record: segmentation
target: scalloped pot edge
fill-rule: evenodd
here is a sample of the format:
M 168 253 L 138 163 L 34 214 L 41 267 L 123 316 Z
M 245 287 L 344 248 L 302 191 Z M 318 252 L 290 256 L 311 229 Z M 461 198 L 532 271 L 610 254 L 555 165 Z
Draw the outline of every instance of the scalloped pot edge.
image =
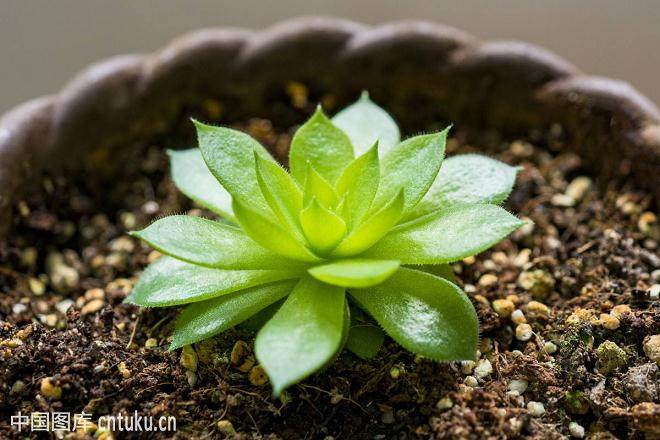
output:
M 637 186 L 649 189 L 660 202 L 660 110 L 626 82 L 581 74 L 577 68 L 548 50 L 526 43 L 511 41 L 482 42 L 459 30 L 433 22 L 403 21 L 372 27 L 341 19 L 310 17 L 286 21 L 261 31 L 230 28 L 204 29 L 181 37 L 154 54 L 117 56 L 90 66 L 74 78 L 61 92 L 22 104 L 0 117 L 0 231 L 7 231 L 11 223 L 10 208 L 23 189 L 40 171 L 60 172 L 58 157 L 79 157 L 99 146 L 119 148 L 167 131 L 181 107 L 205 96 L 231 97 L 245 115 L 265 113 L 268 89 L 287 81 L 312 79 L 346 100 L 363 88 L 368 88 L 384 107 L 405 103 L 410 96 L 422 96 L 444 111 L 447 118 L 477 129 L 488 127 L 521 132 L 535 127 L 546 128 L 559 122 L 566 133 L 567 145 L 593 166 L 593 172 L 604 179 L 614 177 L 625 167 Z

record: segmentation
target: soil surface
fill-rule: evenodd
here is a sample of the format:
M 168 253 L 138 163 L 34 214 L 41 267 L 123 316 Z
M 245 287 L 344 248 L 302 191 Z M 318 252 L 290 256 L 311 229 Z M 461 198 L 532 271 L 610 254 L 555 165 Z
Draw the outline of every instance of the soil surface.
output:
M 121 303 L 145 266 L 160 255 L 126 234 L 160 216 L 181 212 L 212 217 L 182 196 L 170 180 L 164 147 L 176 144 L 171 138 L 129 151 L 116 178 L 110 180 L 85 172 L 72 181 L 45 176 L 40 193 L 19 203 L 14 211 L 15 231 L 0 247 L 0 438 L 56 438 L 46 433 L 19 432 L 9 424 L 11 415 L 61 411 L 98 416 L 121 413 L 176 417 L 177 432 L 133 433 L 103 431 L 92 425 L 64 436 L 68 438 L 280 438 L 363 439 L 468 438 L 660 438 L 660 335 L 659 291 L 660 287 L 659 225 L 650 195 L 620 183 L 603 188 L 589 178 L 578 156 L 562 151 L 562 129 L 558 126 L 546 133 L 533 133 L 524 140 L 507 140 L 488 132 L 475 140 L 459 130 L 448 144 L 448 154 L 481 151 L 522 168 L 507 208 L 532 222 L 489 251 L 453 265 L 459 282 L 474 303 L 481 321 L 480 361 L 440 365 L 409 353 L 388 339 L 376 358 L 365 362 L 345 351 L 329 369 L 288 390 L 284 398 L 275 400 L 251 353 L 253 334 L 240 328 L 195 346 L 195 351 L 166 351 L 177 308 L 143 309 Z M 281 127 L 261 118 L 237 122 L 223 118 L 221 102 L 208 101 L 203 107 L 201 116 L 245 129 L 282 157 L 295 126 Z M 303 116 L 311 109 L 307 102 L 294 92 L 287 103 Z

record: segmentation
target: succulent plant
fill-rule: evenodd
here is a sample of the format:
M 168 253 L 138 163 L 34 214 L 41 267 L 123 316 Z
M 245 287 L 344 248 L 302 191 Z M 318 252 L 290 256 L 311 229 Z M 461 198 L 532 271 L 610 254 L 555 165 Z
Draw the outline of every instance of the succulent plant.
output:
M 516 168 L 481 155 L 459 155 L 443 161 L 448 128 L 440 132 L 418 135 L 400 142 L 400 132 L 393 118 L 365 95 L 330 120 L 320 108 L 293 134 L 287 172 L 258 142 L 245 133 L 229 128 L 208 125 L 195 121 L 200 149 L 170 152 L 173 181 L 185 195 L 222 217 L 219 221 L 184 215 L 168 216 L 133 234 L 164 254 L 146 269 L 127 302 L 146 307 L 187 305 L 177 319 L 170 350 L 208 338 L 246 321 L 260 324 L 255 343 L 255 355 L 267 373 L 276 395 L 329 364 L 345 347 L 364 359 L 377 354 L 385 333 L 409 351 L 437 361 L 474 360 L 478 339 L 478 319 L 470 300 L 455 283 L 449 264 L 490 248 L 524 223 L 499 206 L 507 197 L 515 182 Z

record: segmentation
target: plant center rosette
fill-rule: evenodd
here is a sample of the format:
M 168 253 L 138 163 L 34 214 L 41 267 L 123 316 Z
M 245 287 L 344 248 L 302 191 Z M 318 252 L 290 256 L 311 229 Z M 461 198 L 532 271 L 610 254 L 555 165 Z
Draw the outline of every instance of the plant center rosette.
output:
M 513 188 L 517 169 L 481 155 L 459 155 L 443 161 L 447 130 L 400 140 L 400 131 L 393 119 L 365 95 L 330 120 L 320 109 L 293 135 L 289 156 L 289 173 L 255 140 L 241 131 L 196 123 L 199 149 L 170 152 L 173 180 L 185 195 L 222 217 L 219 221 L 184 215 L 168 216 L 133 234 L 165 255 L 147 267 L 127 302 L 146 307 L 187 305 L 177 320 L 170 349 L 175 349 L 213 336 L 248 320 L 261 323 L 255 342 L 255 355 L 270 378 L 275 395 L 329 364 L 345 347 L 363 359 L 375 356 L 384 339 L 383 331 L 407 350 L 439 362 L 475 359 L 480 325 L 471 302 L 455 283 L 449 264 L 488 249 L 524 223 L 499 206 Z

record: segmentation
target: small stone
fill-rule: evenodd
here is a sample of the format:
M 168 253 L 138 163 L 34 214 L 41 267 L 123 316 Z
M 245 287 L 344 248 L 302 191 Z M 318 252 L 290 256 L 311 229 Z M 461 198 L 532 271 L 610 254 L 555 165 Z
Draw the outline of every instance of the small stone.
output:
M 488 376 L 493 372 L 493 368 L 491 362 L 487 359 L 481 359 L 477 364 L 474 370 L 474 373 L 478 379 L 482 379 Z
M 515 308 L 515 306 L 513 302 L 507 299 L 497 299 L 492 302 L 492 306 L 494 311 L 499 315 L 505 318 L 507 318 L 511 315 Z
M 629 368 L 623 380 L 624 386 L 628 396 L 636 402 L 655 401 L 660 397 L 660 369 L 657 364 L 650 362 L 645 364 L 640 365 Z
M 596 348 L 596 353 L 598 360 L 598 370 L 603 374 L 607 374 L 625 366 L 628 361 L 628 356 L 625 351 L 612 341 L 606 340 Z
M 516 417 L 512 417 L 509 421 L 509 425 L 513 433 L 519 433 L 521 430 L 523 425 L 523 421 L 520 419 Z
M 649 336 L 644 340 L 643 344 L 643 348 L 644 352 L 648 358 L 660 366 L 660 333 L 655 335 Z
M 60 399 L 62 395 L 62 388 L 56 385 L 51 377 L 47 377 L 42 379 L 40 385 L 40 391 L 43 396 L 50 399 Z
M 148 338 L 145 342 L 145 348 L 152 349 L 150 348 L 154 348 L 158 346 L 158 340 L 155 338 Z
M 530 301 L 526 306 L 528 314 L 532 317 L 545 317 L 549 316 L 550 310 L 548 306 L 540 302 L 536 301 Z
M 545 353 L 550 354 L 554 354 L 558 349 L 558 347 L 553 342 L 549 341 L 545 343 L 542 349 Z
M 551 292 L 555 285 L 555 280 L 550 273 L 541 269 L 536 269 L 538 270 L 524 271 L 518 276 L 518 284 L 524 289 L 532 293 L 533 297 L 542 298 L 546 296 Z
M 449 397 L 444 397 L 437 402 L 436 407 L 438 409 L 442 411 L 452 408 L 454 403 L 453 402 Z
M 516 338 L 517 339 L 521 341 L 526 341 L 530 340 L 533 334 L 532 327 L 528 324 L 522 323 L 524 324 L 519 324 L 516 328 L 515 332 Z
M 217 422 L 217 427 L 220 432 L 221 433 L 227 436 L 234 436 L 236 433 L 235 428 L 234 428 L 232 423 L 228 420 L 221 420 Z
M 197 381 L 197 376 L 195 372 L 190 370 L 186 370 L 185 373 L 187 381 L 190 387 L 194 387 Z
M 19 315 L 24 312 L 28 310 L 28 308 L 25 304 L 19 303 L 17 303 L 12 306 L 12 313 L 15 315 Z
M 248 378 L 251 384 L 257 386 L 261 386 L 266 384 L 269 380 L 267 375 L 265 371 L 261 365 L 256 365 L 250 369 L 248 374 Z
M 50 314 L 46 314 L 38 315 L 40 321 L 45 325 L 49 327 L 54 327 L 57 325 L 58 321 L 58 316 L 54 313 Z
M 609 330 L 615 330 L 619 328 L 620 324 L 620 322 L 618 318 L 609 314 L 601 314 L 599 319 L 599 323 L 605 328 Z
M 136 217 L 133 213 L 129 212 L 122 212 L 120 215 L 120 221 L 122 225 L 126 230 L 130 230 L 134 229 L 137 223 L 136 218 Z
M 554 206 L 563 207 L 570 207 L 575 205 L 575 200 L 571 197 L 565 194 L 558 194 L 552 195 L 551 202 Z
M 152 263 L 158 259 L 162 257 L 163 254 L 161 252 L 154 250 L 152 251 L 151 251 L 147 257 L 147 259 L 148 263 Z
M 22 251 L 20 258 L 22 265 L 29 268 L 33 267 L 36 263 L 38 256 L 38 252 L 37 248 L 33 247 L 29 247 Z
M 74 301 L 70 299 L 67 298 L 59 302 L 55 305 L 55 307 L 60 313 L 65 314 L 70 307 L 74 305 Z
M 88 301 L 95 299 L 104 299 L 105 297 L 105 293 L 102 289 L 98 288 L 94 288 L 86 291 L 84 295 L 84 298 Z
M 593 309 L 576 308 L 572 313 L 567 319 L 568 324 L 578 324 L 584 322 L 593 321 L 595 320 L 594 313 Z
M 567 187 L 564 193 L 575 201 L 580 201 L 591 187 L 592 183 L 591 179 L 587 177 L 583 176 L 579 176 L 572 180 Z
M 466 375 L 471 374 L 474 369 L 476 365 L 476 362 L 469 360 L 464 360 L 466 361 L 461 361 L 461 372 Z
M 516 324 L 522 324 L 527 322 L 526 318 L 524 314 L 520 309 L 517 309 L 512 312 L 511 317 L 512 322 Z
M 529 263 L 530 258 L 531 254 L 531 250 L 526 248 L 520 251 L 516 256 L 513 261 L 514 266 L 518 267 L 522 267 Z
M 82 307 L 81 312 L 82 315 L 85 315 L 97 312 L 103 308 L 105 304 L 104 300 L 99 299 L 95 299 L 88 302 Z
M 119 363 L 117 367 L 119 372 L 122 376 L 123 378 L 127 379 L 131 377 L 131 373 L 130 369 L 127 368 L 126 363 L 122 361 L 122 362 Z
M 134 242 L 129 237 L 125 236 L 121 236 L 113 240 L 109 243 L 109 247 L 111 251 L 116 252 L 129 253 L 133 251 L 135 247 Z
M 37 278 L 29 278 L 28 280 L 28 284 L 31 292 L 36 296 L 40 296 L 44 294 L 46 289 L 45 285 L 42 281 Z
M 249 355 L 250 351 L 247 343 L 239 339 L 234 345 L 231 352 L 230 359 L 231 363 L 235 365 L 239 365 L 244 361 L 245 357 Z
M 507 387 L 509 391 L 513 391 L 516 392 L 521 395 L 525 392 L 528 386 L 528 381 L 524 379 L 514 379 L 509 382 L 508 387 Z
M 638 430 L 643 432 L 646 435 L 645 438 L 650 439 L 656 439 L 660 438 L 660 423 L 657 422 L 660 420 L 660 403 L 650 402 L 645 402 L 634 405 L 631 410 L 633 421 L 633 427 Z
M 610 312 L 610 315 L 620 319 L 623 315 L 627 314 L 632 313 L 630 306 L 624 304 L 622 305 L 617 305 L 612 308 Z
M 467 376 L 464 380 L 464 384 L 468 386 L 473 388 L 478 386 L 478 382 L 477 379 L 473 376 Z
M 657 300 L 660 296 L 660 284 L 653 284 L 649 290 L 649 298 L 652 300 Z
M 480 277 L 478 283 L 480 286 L 485 287 L 493 285 L 497 283 L 498 279 L 496 275 L 492 274 L 485 274 Z
M 153 201 L 147 201 L 147 202 L 143 204 L 141 208 L 144 213 L 148 215 L 152 215 L 157 213 L 160 208 L 159 204 L 157 202 Z
M 189 345 L 187 345 L 182 348 L 182 351 L 180 359 L 180 363 L 185 369 L 193 372 L 197 370 L 198 359 L 195 351 L 193 347 Z
M 383 412 L 381 419 L 384 424 L 390 424 L 394 423 L 395 419 L 394 416 L 392 409 L 387 409 L 387 410 Z
M 530 414 L 534 417 L 538 417 L 542 416 L 545 412 L 545 408 L 543 404 L 544 403 L 533 401 L 529 401 L 527 405 L 527 408 Z
M 570 422 L 569 425 L 569 431 L 572 437 L 579 438 L 583 438 L 585 434 L 585 428 L 576 422 Z
M 63 255 L 59 253 L 50 253 L 46 259 L 46 264 L 47 272 L 53 287 L 57 290 L 63 292 L 71 290 L 78 285 L 79 279 L 79 274 L 74 268 L 65 264 Z
M 660 239 L 660 225 L 658 222 L 657 216 L 652 212 L 645 212 L 640 215 L 638 222 L 638 227 L 640 231 L 647 236 L 653 239 Z
M 15 395 L 21 393 L 25 388 L 25 384 L 22 380 L 17 380 L 12 386 L 10 390 L 10 395 Z

